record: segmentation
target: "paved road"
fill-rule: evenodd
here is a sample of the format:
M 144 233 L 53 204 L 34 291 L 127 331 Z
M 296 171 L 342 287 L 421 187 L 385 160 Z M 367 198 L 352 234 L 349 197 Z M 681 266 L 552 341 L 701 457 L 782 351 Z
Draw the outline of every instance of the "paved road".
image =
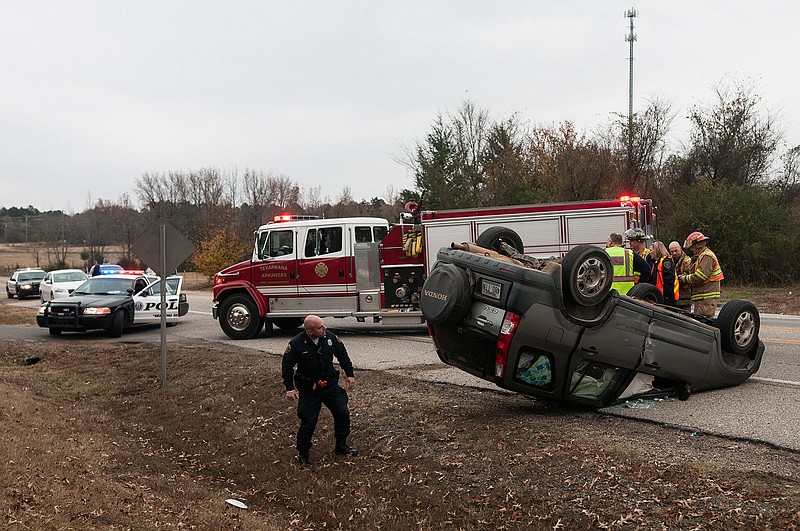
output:
M 762 315 L 761 336 L 767 348 L 760 371 L 751 379 L 737 387 L 695 394 L 686 402 L 674 400 L 644 403 L 649 408 L 637 409 L 620 406 L 603 409 L 602 413 L 657 422 L 699 433 L 711 433 L 735 438 L 759 441 L 800 451 L 800 352 L 800 316 Z M 492 389 L 497 387 L 439 362 L 424 326 L 388 326 L 357 322 L 353 319 L 326 319 L 328 326 L 345 340 L 354 363 L 359 370 L 390 370 L 427 380 Z M 226 337 L 211 316 L 211 301 L 209 292 L 188 292 L 191 311 L 179 325 L 167 330 L 168 342 L 213 343 L 258 350 L 278 358 L 282 353 L 288 340 L 295 332 L 276 329 L 271 337 L 262 337 L 247 341 L 233 341 Z M 50 337 L 44 329 L 28 327 L 0 327 L 1 337 L 65 342 L 83 340 L 88 336 L 98 341 L 155 342 L 160 341 L 160 330 L 153 328 L 127 331 L 122 339 L 110 339 L 99 333 L 81 334 L 65 334 L 59 337 Z M 3 303 L 36 307 L 39 301 L 4 300 Z

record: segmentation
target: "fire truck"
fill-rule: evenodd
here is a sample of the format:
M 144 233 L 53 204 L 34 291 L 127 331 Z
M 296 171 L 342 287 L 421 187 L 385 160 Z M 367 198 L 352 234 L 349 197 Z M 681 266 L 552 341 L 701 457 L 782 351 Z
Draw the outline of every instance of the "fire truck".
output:
M 258 336 L 264 328 L 266 336 L 272 333 L 273 325 L 283 329 L 298 328 L 307 314 L 338 318 L 352 317 L 362 322 L 368 319 L 385 324 L 422 324 L 424 320 L 419 305 L 419 295 L 428 272 L 434 265 L 438 250 L 455 242 L 475 242 L 489 249 L 499 238 L 523 253 L 538 258 L 559 258 L 578 245 L 590 244 L 604 247 L 609 234 L 637 227 L 652 235 L 654 214 L 651 200 L 624 195 L 619 199 L 532 205 L 521 205 L 457 210 L 421 211 L 415 202 L 409 202 L 398 223 L 391 225 L 387 219 L 368 217 L 319 219 L 315 217 L 283 215 L 257 229 L 251 258 L 221 270 L 214 278 L 212 313 L 225 334 L 234 339 L 249 339 Z

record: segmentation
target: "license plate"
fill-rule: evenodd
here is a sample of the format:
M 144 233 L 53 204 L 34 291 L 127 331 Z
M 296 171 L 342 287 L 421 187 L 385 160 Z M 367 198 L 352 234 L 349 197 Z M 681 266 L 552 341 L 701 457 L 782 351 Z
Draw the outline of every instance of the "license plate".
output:
M 481 294 L 485 296 L 499 301 L 501 297 L 502 286 L 496 283 L 490 282 L 484 279 L 481 279 Z

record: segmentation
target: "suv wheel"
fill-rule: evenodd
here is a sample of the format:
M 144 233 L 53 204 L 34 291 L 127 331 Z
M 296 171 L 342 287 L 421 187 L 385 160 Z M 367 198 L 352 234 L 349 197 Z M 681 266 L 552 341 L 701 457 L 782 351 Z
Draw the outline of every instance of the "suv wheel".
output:
M 562 261 L 562 286 L 565 293 L 576 303 L 581 306 L 593 306 L 601 302 L 610 291 L 613 280 L 613 268 L 610 258 L 606 252 L 598 247 L 587 245 L 581 245 L 570 250 Z
M 716 326 L 721 332 L 722 349 L 737 355 L 746 355 L 757 344 L 760 330 L 760 315 L 755 305 L 749 301 L 739 300 L 731 300 L 722 307 L 716 320 Z
M 7 286 L 6 289 L 7 296 L 9 299 L 13 298 L 13 296 Z
M 465 271 L 455 265 L 446 263 L 439 263 L 431 272 L 425 282 L 420 297 L 420 304 L 423 315 L 427 321 L 433 324 L 453 324 L 462 318 L 469 308 L 471 296 L 469 280 Z
M 519 235 L 511 229 L 504 227 L 498 226 L 488 228 L 479 235 L 475 243 L 481 247 L 498 251 L 495 246 L 499 240 L 513 247 L 520 254 L 524 254 L 524 245 Z
M 663 293 L 654 285 L 647 283 L 638 283 L 629 290 L 626 295 L 635 298 L 655 304 L 663 304 Z

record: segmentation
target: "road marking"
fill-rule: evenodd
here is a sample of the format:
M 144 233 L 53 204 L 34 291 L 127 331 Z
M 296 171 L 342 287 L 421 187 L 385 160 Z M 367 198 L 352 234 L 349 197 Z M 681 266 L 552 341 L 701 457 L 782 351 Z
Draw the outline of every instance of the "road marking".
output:
M 750 380 L 758 381 L 768 383 L 772 383 L 791 386 L 800 388 L 800 382 L 794 381 L 790 381 L 770 378 L 758 377 L 752 376 Z
M 799 328 L 789 328 L 779 327 L 763 326 L 759 328 L 761 329 L 759 330 L 781 331 L 790 332 L 797 332 Z
M 766 343 L 790 344 L 800 344 L 800 340 L 781 339 L 765 338 L 761 338 L 762 341 Z

